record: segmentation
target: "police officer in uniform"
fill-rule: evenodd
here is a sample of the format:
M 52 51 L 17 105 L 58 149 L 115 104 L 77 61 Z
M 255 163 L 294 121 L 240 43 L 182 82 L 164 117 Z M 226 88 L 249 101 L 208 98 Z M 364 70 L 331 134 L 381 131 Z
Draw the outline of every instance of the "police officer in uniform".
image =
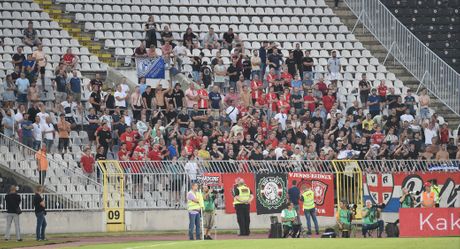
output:
M 194 240 L 193 233 L 194 227 L 196 231 L 196 240 L 200 240 L 201 238 L 201 232 L 200 234 L 201 226 L 201 213 L 204 206 L 204 203 L 202 194 L 198 189 L 198 185 L 197 183 L 193 183 L 190 190 L 187 195 L 187 202 L 189 218 L 189 238 L 190 240 Z
M 312 220 L 313 220 L 315 228 L 316 235 L 319 235 L 319 228 L 317 219 L 316 215 L 315 200 L 315 196 L 314 192 L 311 188 L 311 185 L 307 185 L 303 186 L 303 193 L 302 193 L 300 198 L 303 202 L 303 206 L 304 212 L 306 218 L 307 226 L 308 232 L 307 230 L 307 235 L 311 235 L 311 225 L 310 216 Z
M 249 236 L 250 232 L 249 228 L 250 224 L 250 204 L 254 197 L 251 191 L 248 187 L 244 182 L 244 180 L 240 178 L 237 183 L 233 191 L 234 195 L 234 201 L 233 203 L 236 211 L 238 226 L 239 224 L 240 231 L 239 236 Z

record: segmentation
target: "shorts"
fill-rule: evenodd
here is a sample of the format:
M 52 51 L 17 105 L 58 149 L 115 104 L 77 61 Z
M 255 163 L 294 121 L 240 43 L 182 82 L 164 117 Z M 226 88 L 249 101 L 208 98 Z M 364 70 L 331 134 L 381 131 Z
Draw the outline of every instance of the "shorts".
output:
M 215 212 L 213 211 L 211 212 L 203 212 L 203 227 L 206 229 L 212 229 L 213 225 L 214 227 L 215 219 Z
M 329 80 L 333 81 L 334 80 L 339 80 L 340 74 L 339 72 L 333 72 L 329 73 Z

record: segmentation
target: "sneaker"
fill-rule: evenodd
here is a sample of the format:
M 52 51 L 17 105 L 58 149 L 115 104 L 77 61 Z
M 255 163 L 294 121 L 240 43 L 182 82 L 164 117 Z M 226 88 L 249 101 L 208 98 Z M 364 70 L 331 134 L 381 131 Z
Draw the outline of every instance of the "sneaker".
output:
M 17 242 L 19 242 L 24 241 L 22 239 L 18 239 Z

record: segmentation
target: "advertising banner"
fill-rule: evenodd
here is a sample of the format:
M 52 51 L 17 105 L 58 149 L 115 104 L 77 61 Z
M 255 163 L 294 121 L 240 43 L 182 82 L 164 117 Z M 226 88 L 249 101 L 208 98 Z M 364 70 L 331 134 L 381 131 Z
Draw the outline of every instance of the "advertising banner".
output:
M 271 173 L 269 174 L 256 174 L 256 200 L 257 214 L 270 214 L 274 213 L 279 214 L 286 207 L 287 185 L 287 173 Z
M 432 180 L 436 180 L 440 190 L 439 199 L 440 197 L 440 207 L 460 207 L 460 172 L 430 172 L 429 173 L 417 172 L 406 173 L 393 173 L 386 174 L 382 173 L 378 174 L 365 174 L 363 177 L 364 200 L 370 199 L 375 203 L 382 203 L 386 205 L 384 212 L 398 212 L 400 204 L 399 199 L 401 196 L 402 188 L 406 188 L 413 193 L 417 203 L 416 207 L 419 205 L 424 183 Z
M 296 181 L 296 185 L 302 194 L 302 187 L 308 184 L 312 186 L 312 189 L 315 193 L 315 199 L 317 214 L 319 216 L 334 216 L 334 179 L 333 174 L 325 173 L 310 173 L 297 172 L 293 173 L 288 173 L 288 188 L 291 188 L 293 185 L 293 181 Z M 300 210 L 300 215 L 303 215 L 303 211 L 302 207 L 303 203 L 302 201 L 299 202 Z
M 161 57 L 157 57 L 155 58 L 136 58 L 136 64 L 137 74 L 138 78 L 157 79 L 164 79 L 165 77 L 165 62 L 163 58 Z
M 233 190 L 236 185 L 236 180 L 241 177 L 245 182 L 245 183 L 251 191 L 255 198 L 255 187 L 254 174 L 250 173 L 223 173 L 222 176 L 224 189 L 225 209 L 225 213 L 236 213 L 233 204 Z M 250 212 L 256 212 L 256 198 L 250 203 Z
M 448 236 L 460 236 L 460 208 L 401 208 L 399 211 L 399 223 L 400 237 L 425 237 Z

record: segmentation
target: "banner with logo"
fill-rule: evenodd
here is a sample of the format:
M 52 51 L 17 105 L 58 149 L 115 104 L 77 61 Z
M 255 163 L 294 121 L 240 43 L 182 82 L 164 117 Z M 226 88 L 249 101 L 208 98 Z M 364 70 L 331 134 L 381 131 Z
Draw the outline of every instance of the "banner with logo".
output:
M 333 174 L 327 173 L 313 173 L 296 172 L 288 174 L 288 188 L 291 188 L 293 185 L 293 181 L 296 181 L 296 185 L 302 194 L 303 186 L 308 185 L 312 186 L 312 189 L 315 193 L 315 199 L 317 214 L 319 216 L 334 216 L 334 178 Z M 302 209 L 303 202 L 299 200 L 300 211 L 300 215 L 303 215 L 303 207 Z
M 250 212 L 256 212 L 255 187 L 254 174 L 250 173 L 223 173 L 222 177 L 224 189 L 225 211 L 227 213 L 236 213 L 233 204 L 233 190 L 236 185 L 236 180 L 241 177 L 245 182 L 245 183 L 251 191 L 254 196 L 254 200 L 250 203 Z
M 257 214 L 265 214 L 280 213 L 286 207 L 287 193 L 287 177 L 286 173 L 269 173 L 267 174 L 256 174 L 256 195 L 255 193 L 256 199 Z
M 399 225 L 400 237 L 424 237 L 447 236 L 458 236 L 460 233 L 460 208 L 401 208 L 399 211 Z
M 148 58 L 136 58 L 136 61 L 137 77 L 140 78 L 165 79 L 165 62 L 163 58 L 162 57 L 150 58 L 146 57 Z
M 440 207 L 460 207 L 460 172 L 430 172 L 426 173 L 422 172 L 415 172 L 411 173 L 375 174 L 365 174 L 363 177 L 364 200 L 370 199 L 374 203 L 384 203 L 386 206 L 384 211 L 389 212 L 398 212 L 400 204 L 399 199 L 401 196 L 402 188 L 406 188 L 413 193 L 417 203 L 416 207 L 419 206 L 424 183 L 432 180 L 436 180 L 440 190 Z
M 223 184 L 222 178 L 222 174 L 220 173 L 203 173 L 202 175 L 198 175 L 197 177 L 197 181 L 201 184 L 206 185 L 213 187 L 222 186 Z

